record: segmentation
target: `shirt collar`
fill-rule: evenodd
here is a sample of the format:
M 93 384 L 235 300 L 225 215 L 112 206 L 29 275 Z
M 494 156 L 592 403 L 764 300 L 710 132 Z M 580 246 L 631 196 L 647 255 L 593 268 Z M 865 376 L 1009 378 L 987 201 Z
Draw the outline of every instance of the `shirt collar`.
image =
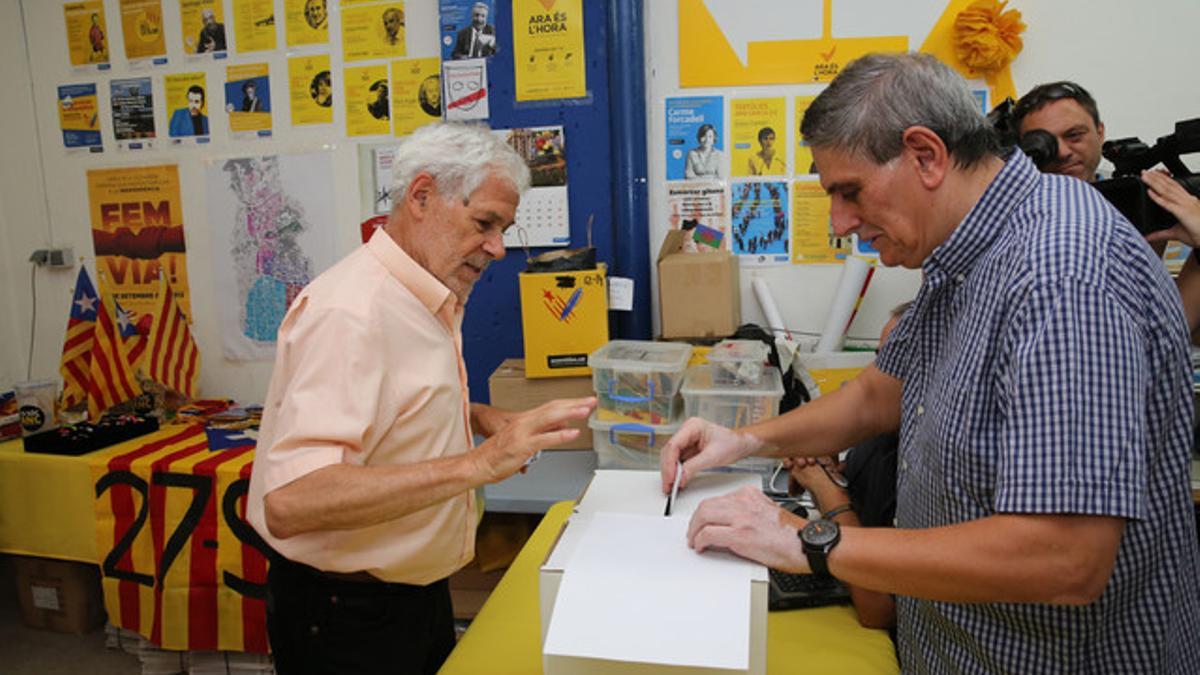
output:
M 367 244 L 368 250 L 376 257 L 389 273 L 404 285 L 428 310 L 432 314 L 437 315 L 448 305 L 457 310 L 457 300 L 451 291 L 440 281 L 414 260 L 395 241 L 383 228 L 377 228 Z
M 1013 209 L 1032 191 L 1041 179 L 1041 174 L 1030 160 L 1021 152 L 1011 152 L 1005 159 L 1003 167 L 959 225 L 955 227 L 948 239 L 935 249 L 923 266 L 926 275 L 932 278 L 940 276 L 966 274 L 980 255 L 989 248 L 999 234 L 1004 223 Z

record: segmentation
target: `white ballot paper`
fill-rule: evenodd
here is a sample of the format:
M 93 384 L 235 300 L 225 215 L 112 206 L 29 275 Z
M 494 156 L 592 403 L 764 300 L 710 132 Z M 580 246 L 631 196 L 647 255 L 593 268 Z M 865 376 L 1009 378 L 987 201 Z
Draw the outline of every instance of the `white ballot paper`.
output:
M 577 516 L 587 517 L 600 512 L 612 512 L 662 516 L 668 495 L 662 492 L 660 472 L 656 471 L 634 470 L 597 470 L 576 510 Z M 717 473 L 709 472 L 689 477 L 687 485 L 679 490 L 672 508 L 671 517 L 688 520 L 702 501 L 708 498 L 728 494 L 748 485 L 761 489 L 762 477 L 760 473 L 742 472 Z
M 545 657 L 594 658 L 613 661 L 745 671 L 749 667 L 751 598 L 749 588 L 760 566 L 727 553 L 711 551 L 701 554 L 687 547 L 688 518 L 600 512 L 571 527 L 584 526 L 559 588 L 543 651 Z

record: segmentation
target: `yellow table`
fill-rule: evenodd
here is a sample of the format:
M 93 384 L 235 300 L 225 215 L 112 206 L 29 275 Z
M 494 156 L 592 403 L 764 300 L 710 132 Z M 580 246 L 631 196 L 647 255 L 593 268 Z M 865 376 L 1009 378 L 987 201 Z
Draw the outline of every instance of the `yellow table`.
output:
M 440 671 L 441 675 L 488 673 L 494 675 L 528 675 L 542 672 L 538 587 L 539 569 L 562 525 L 571 514 L 572 502 L 561 502 L 551 508 L 513 563 Z M 767 667 L 769 673 L 811 672 L 816 673 L 899 673 L 899 668 L 890 639 L 885 631 L 866 629 L 859 626 L 853 609 L 846 605 L 784 612 L 773 612 L 768 615 L 768 644 Z

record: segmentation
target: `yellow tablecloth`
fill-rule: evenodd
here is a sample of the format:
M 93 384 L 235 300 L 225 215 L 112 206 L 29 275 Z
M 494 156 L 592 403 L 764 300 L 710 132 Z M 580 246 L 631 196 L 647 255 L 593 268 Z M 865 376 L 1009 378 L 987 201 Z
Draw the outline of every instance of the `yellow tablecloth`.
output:
M 443 675 L 488 673 L 494 675 L 528 675 L 542 672 L 538 591 L 539 569 L 562 525 L 571 513 L 572 503 L 563 501 L 551 508 L 492 594 L 439 673 Z M 768 673 L 810 672 L 826 674 L 877 673 L 898 673 L 899 669 L 891 642 L 886 632 L 861 628 L 851 607 L 841 606 L 773 613 L 768 614 Z

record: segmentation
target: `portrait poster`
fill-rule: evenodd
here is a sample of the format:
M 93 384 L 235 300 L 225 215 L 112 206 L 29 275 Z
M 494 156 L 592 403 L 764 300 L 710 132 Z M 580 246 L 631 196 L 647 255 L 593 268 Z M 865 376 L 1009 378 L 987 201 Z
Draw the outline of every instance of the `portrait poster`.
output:
M 445 106 L 445 116 L 447 120 L 460 121 L 487 120 L 489 116 L 488 79 L 486 58 L 442 62 L 443 99 Z
M 583 97 L 587 95 L 586 83 L 583 6 L 582 0 L 513 0 L 513 40 L 516 101 L 528 101 Z
M 225 29 L 224 0 L 179 0 L 181 39 L 185 53 L 195 55 L 211 55 L 222 58 L 227 52 L 227 42 Z
M 293 57 L 288 60 L 289 74 L 289 96 L 291 104 L 291 122 L 293 126 L 302 126 L 328 124 L 333 123 L 333 90 L 331 58 L 327 53 L 318 55 Z
M 241 136 L 271 136 L 272 126 L 269 68 L 267 63 L 233 65 L 226 68 L 226 81 L 224 86 L 225 108 L 229 118 L 230 131 Z
M 68 150 L 84 149 L 93 152 L 102 152 L 102 147 L 96 85 L 92 83 L 59 86 L 57 104 L 64 145 Z
M 87 172 L 88 196 L 96 267 L 100 292 L 117 301 L 139 326 L 156 312 L 161 283 L 160 276 L 165 273 L 181 309 L 187 317 L 191 316 L 182 206 L 177 166 L 172 164 L 91 170 Z
M 270 360 L 273 356 L 277 331 L 287 309 L 306 284 L 336 261 L 334 174 L 331 153 L 260 156 L 210 161 L 206 169 L 207 207 L 210 228 L 213 272 L 221 318 L 221 338 L 224 356 L 237 361 Z
M 851 243 L 849 237 L 834 237 L 830 223 L 831 198 L 816 180 L 797 180 L 792 183 L 792 263 L 797 264 L 834 264 L 842 262 L 850 252 Z
M 806 174 L 817 174 L 813 161 L 811 149 L 804 140 L 802 135 L 797 131 L 794 159 L 795 174 L 801 175 Z M 802 122 L 805 113 L 816 97 L 812 96 L 797 96 L 795 100 L 795 126 L 798 130 Z
M 168 113 L 168 133 L 173 142 L 179 143 L 186 139 L 192 139 L 199 143 L 207 143 L 211 132 L 208 114 L 208 93 L 205 72 L 195 72 L 169 75 L 164 76 L 164 96 Z
M 345 83 L 344 88 L 345 96 L 347 136 L 391 135 L 390 112 L 389 79 L 387 64 L 373 66 L 345 67 L 344 72 Z
M 789 263 L 789 206 L 788 183 L 780 181 L 776 182 L 755 181 L 751 182 L 737 182 L 732 185 L 731 214 L 732 252 L 741 256 L 742 264 L 752 264 Z
M 328 26 L 329 6 L 334 0 L 284 0 L 285 28 L 285 42 L 288 47 L 315 45 L 326 45 L 329 41 L 329 31 Z
M 108 30 L 102 0 L 89 0 L 82 2 L 70 2 L 63 5 L 66 41 L 71 65 L 76 66 L 96 65 L 102 69 L 107 68 L 110 61 Z
M 363 60 L 401 57 L 406 56 L 404 3 L 395 1 L 365 5 L 342 6 L 340 10 L 342 33 L 343 61 L 347 62 Z
M 727 175 L 727 162 L 724 150 L 724 99 L 720 96 L 666 98 L 665 104 L 666 180 L 721 179 Z
M 505 247 L 532 246 L 568 246 L 570 241 L 568 191 L 567 186 L 567 153 L 564 128 L 560 126 L 494 129 L 524 160 L 531 172 L 531 189 L 525 192 L 517 209 L 514 225 L 504 234 Z
M 781 176 L 787 174 L 788 132 L 785 97 L 773 98 L 731 99 L 730 106 L 732 151 L 731 155 L 732 175 L 736 177 L 753 176 Z
M 153 100 L 152 82 L 150 77 L 141 77 L 110 81 L 110 105 L 113 124 L 113 132 L 118 146 L 132 150 L 148 149 L 152 147 L 156 134 Z
M 232 0 L 235 43 L 238 53 L 244 53 L 273 50 L 276 48 L 276 32 L 273 0 Z
M 682 230 L 691 232 L 691 236 L 685 241 L 685 250 L 703 252 L 717 250 L 728 250 L 730 211 L 726 185 L 718 181 L 695 181 L 684 183 L 672 183 L 667 186 L 667 222 L 671 230 Z
M 441 34 L 441 60 L 452 60 L 489 57 L 497 53 L 500 48 L 497 42 L 497 33 L 494 26 L 495 6 L 494 0 L 439 0 L 439 22 Z
M 129 61 L 153 59 L 155 63 L 166 63 L 166 49 L 162 7 L 162 0 L 120 0 L 120 14 L 125 55 Z
M 441 79 L 441 60 L 437 57 L 396 60 L 391 66 L 392 86 L 392 113 L 395 136 L 406 136 L 425 124 L 440 120 L 442 116 L 441 103 L 442 88 Z

